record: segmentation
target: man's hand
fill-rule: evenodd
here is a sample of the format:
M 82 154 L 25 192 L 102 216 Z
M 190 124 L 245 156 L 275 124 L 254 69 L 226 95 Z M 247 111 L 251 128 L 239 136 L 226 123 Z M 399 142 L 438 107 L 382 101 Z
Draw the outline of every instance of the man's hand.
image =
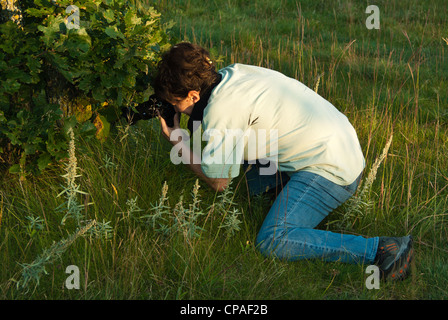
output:
M 160 115 L 158 116 L 160 120 L 162 132 L 163 137 L 172 143 L 173 144 L 175 144 L 179 141 L 171 141 L 170 138 L 173 131 L 177 129 L 180 129 L 180 114 L 178 113 L 176 113 L 174 117 L 174 123 L 173 127 L 169 127 L 166 122 Z
M 200 159 L 194 154 L 188 146 L 182 146 L 182 156 L 184 159 L 184 163 L 186 163 L 191 170 L 199 177 L 207 183 L 214 191 L 220 192 L 226 189 L 229 183 L 229 179 L 212 178 L 208 178 L 202 171 L 200 163 L 201 163 Z M 161 124 L 162 134 L 173 146 L 179 143 L 184 143 L 184 141 L 188 141 L 190 137 L 188 136 L 179 136 L 178 141 L 172 141 L 171 136 L 174 130 L 180 129 L 179 119 L 181 114 L 177 113 L 174 117 L 174 123 L 173 127 L 167 126 L 166 121 L 159 115 L 160 122 Z

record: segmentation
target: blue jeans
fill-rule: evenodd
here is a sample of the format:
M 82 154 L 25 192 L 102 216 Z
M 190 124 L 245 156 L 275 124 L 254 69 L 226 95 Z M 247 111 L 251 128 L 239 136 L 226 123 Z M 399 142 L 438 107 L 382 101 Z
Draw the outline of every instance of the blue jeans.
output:
M 378 244 L 378 237 L 367 238 L 362 236 L 336 233 L 315 228 L 327 215 L 351 197 L 355 192 L 360 181 L 360 177 L 352 184 L 348 186 L 340 186 L 316 174 L 304 171 L 299 171 L 291 174 L 287 182 L 280 193 L 276 198 L 264 221 L 256 239 L 256 243 L 261 253 L 268 256 L 273 256 L 289 260 L 311 259 L 316 258 L 328 261 L 338 261 L 348 263 L 372 263 L 376 255 Z M 263 182 L 268 189 L 277 186 L 280 182 L 285 180 L 284 173 L 270 176 L 261 176 L 257 180 L 257 167 L 255 166 L 247 172 L 248 184 L 252 195 L 263 191 Z

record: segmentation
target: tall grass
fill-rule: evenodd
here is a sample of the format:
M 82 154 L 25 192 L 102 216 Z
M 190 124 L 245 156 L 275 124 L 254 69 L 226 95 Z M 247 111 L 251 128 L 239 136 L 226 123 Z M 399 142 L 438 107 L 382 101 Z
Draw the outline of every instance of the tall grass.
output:
M 348 117 L 356 129 L 366 158 L 367 165 L 362 184 L 356 195 L 327 218 L 318 228 L 369 236 L 414 234 L 416 261 L 411 278 L 403 282 L 382 284 L 380 290 L 367 290 L 365 286 L 365 267 L 313 261 L 291 263 L 262 257 L 254 246 L 255 237 L 271 203 L 268 197 L 248 198 L 243 175 L 237 178 L 226 194 L 216 194 L 201 184 L 191 172 L 169 161 L 170 144 L 161 138 L 157 120 L 142 122 L 133 127 L 117 124 L 107 142 L 76 140 L 76 189 L 77 215 L 67 215 L 67 193 L 57 196 L 70 185 L 63 176 L 70 161 L 55 165 L 41 176 L 22 181 L 5 173 L 0 188 L 0 297 L 4 299 L 34 299 L 38 298 L 75 299 L 359 299 L 447 298 L 448 278 L 447 263 L 448 136 L 448 63 L 446 54 L 447 18 L 443 13 L 444 1 L 377 1 L 381 14 L 381 30 L 368 30 L 365 25 L 367 3 L 351 1 L 229 1 L 161 0 L 155 3 L 165 19 L 177 22 L 172 32 L 179 40 L 189 40 L 209 48 L 221 67 L 234 62 L 247 63 L 275 69 L 301 81 L 331 102 Z M 16 290 L 25 266 L 35 261 L 62 239 L 67 239 L 93 220 L 97 224 L 54 257 L 36 282 L 30 281 L 30 290 Z M 65 267 L 73 264 L 79 267 L 81 275 L 81 290 L 68 290 L 65 286 Z

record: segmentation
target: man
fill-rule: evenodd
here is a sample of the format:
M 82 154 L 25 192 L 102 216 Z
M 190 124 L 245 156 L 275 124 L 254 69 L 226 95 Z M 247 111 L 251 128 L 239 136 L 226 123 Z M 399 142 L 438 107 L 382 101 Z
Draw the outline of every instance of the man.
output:
M 339 112 L 333 105 L 298 81 L 273 70 L 241 64 L 234 64 L 216 71 L 207 51 L 199 46 L 187 43 L 181 43 L 174 46 L 163 56 L 153 85 L 156 95 L 172 104 L 177 112 L 173 127 L 168 127 L 164 119 L 160 118 L 163 135 L 179 150 L 191 170 L 217 192 L 226 188 L 230 179 L 240 175 L 240 163 L 267 160 L 275 163 L 276 170 L 263 171 L 264 167 L 255 164 L 247 173 L 250 193 L 257 194 L 284 185 L 268 213 L 258 234 L 256 243 L 262 254 L 292 260 L 320 258 L 329 261 L 337 261 L 349 263 L 374 263 L 378 265 L 384 279 L 404 279 L 408 274 L 412 253 L 412 237 L 367 237 L 335 233 L 314 228 L 331 212 L 351 197 L 357 189 L 365 163 L 361 148 L 355 131 L 345 115 Z M 193 152 L 185 143 L 190 137 L 179 129 L 179 112 L 190 116 L 189 127 L 191 131 L 193 121 L 200 120 L 208 142 L 201 157 Z M 247 152 L 252 140 L 258 144 L 255 153 Z

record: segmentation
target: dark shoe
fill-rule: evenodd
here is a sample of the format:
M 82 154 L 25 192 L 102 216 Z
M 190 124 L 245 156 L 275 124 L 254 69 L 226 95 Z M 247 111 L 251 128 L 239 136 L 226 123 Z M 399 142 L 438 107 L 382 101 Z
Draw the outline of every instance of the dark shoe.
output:
M 412 245 L 413 241 L 412 236 L 406 236 L 404 237 L 380 237 L 379 241 L 377 254 L 375 260 L 375 264 L 379 267 L 381 275 L 381 279 L 386 280 L 403 280 L 409 275 L 410 267 L 410 262 L 412 261 L 413 253 Z

